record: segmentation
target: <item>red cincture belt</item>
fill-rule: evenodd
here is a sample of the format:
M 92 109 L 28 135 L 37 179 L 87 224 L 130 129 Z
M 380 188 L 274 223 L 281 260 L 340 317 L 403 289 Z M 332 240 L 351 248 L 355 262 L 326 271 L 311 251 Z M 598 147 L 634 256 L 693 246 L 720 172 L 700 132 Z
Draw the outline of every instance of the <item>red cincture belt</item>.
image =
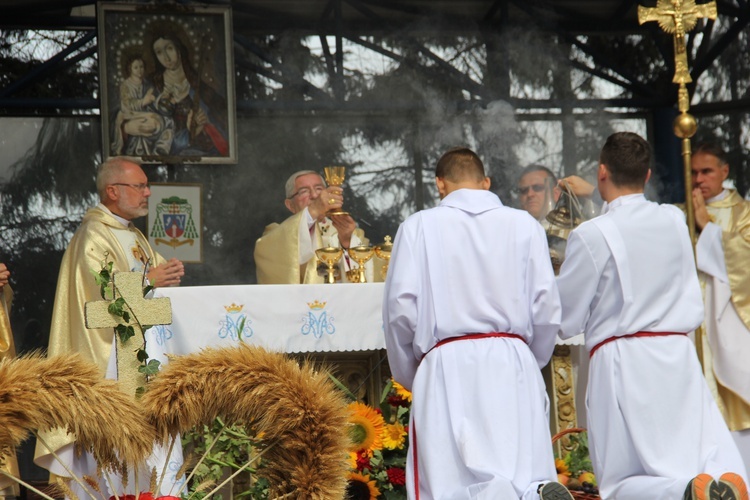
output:
M 645 332 L 641 331 L 632 334 L 620 336 L 615 336 L 608 338 L 594 346 L 589 353 L 589 356 L 592 357 L 597 350 L 604 345 L 610 342 L 617 340 L 630 338 L 637 337 L 659 337 L 677 335 L 687 335 L 687 333 L 681 332 Z
M 525 343 L 525 339 L 520 335 L 511 333 L 493 332 L 488 333 L 472 333 L 460 336 L 446 338 L 440 341 L 421 357 L 423 358 L 434 349 L 446 344 L 456 341 L 473 340 L 493 337 L 512 338 L 518 339 Z

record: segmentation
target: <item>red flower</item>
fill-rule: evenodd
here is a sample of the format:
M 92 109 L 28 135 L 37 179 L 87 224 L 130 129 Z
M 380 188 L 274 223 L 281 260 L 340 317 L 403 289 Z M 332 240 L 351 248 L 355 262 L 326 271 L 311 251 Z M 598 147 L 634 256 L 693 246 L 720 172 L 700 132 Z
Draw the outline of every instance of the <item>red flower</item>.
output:
M 397 394 L 389 395 L 386 399 L 389 405 L 396 407 L 408 407 L 410 404 L 410 402 L 406 400 L 401 396 Z
M 371 464 L 370 463 L 370 459 L 371 457 L 367 450 L 360 450 L 357 452 L 356 465 L 357 470 L 361 471 L 366 468 L 370 468 Z
M 154 500 L 153 495 L 149 492 L 141 492 L 138 498 L 140 500 Z M 136 495 L 128 494 L 130 495 L 120 495 L 119 498 L 121 500 L 136 500 Z M 111 496 L 108 500 L 117 500 L 115 496 Z M 175 497 L 158 497 L 161 498 L 177 498 Z
M 403 468 L 395 467 L 389 467 L 386 471 L 389 481 L 394 485 L 402 486 L 405 485 L 405 471 Z

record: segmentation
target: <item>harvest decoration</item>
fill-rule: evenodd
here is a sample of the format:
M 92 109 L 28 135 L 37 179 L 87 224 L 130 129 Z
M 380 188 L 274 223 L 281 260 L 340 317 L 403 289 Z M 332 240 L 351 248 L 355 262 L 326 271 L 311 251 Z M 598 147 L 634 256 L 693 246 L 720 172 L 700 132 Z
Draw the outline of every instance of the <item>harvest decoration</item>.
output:
M 378 429 L 379 436 L 369 436 L 367 440 L 355 441 L 360 443 L 356 450 L 351 452 L 350 461 L 350 469 L 346 500 L 370 500 L 381 497 L 387 500 L 401 500 L 406 498 L 405 477 L 405 469 L 408 446 L 408 430 L 411 393 L 392 379 L 385 384 L 380 400 L 379 408 L 375 408 L 356 402 L 350 404 L 351 415 L 349 422 L 359 426 L 366 417 L 370 423 L 363 426 L 371 431 Z M 360 430 L 354 430 L 355 436 Z
M 270 497 L 292 496 L 314 500 L 342 497 L 346 486 L 346 452 L 349 442 L 346 432 L 347 412 L 343 395 L 335 389 L 325 373 L 317 370 L 309 363 L 298 364 L 287 356 L 244 344 L 235 347 L 220 349 L 207 348 L 198 353 L 178 357 L 170 361 L 150 383 L 140 402 L 160 441 L 174 443 L 177 434 L 197 426 L 210 425 L 219 416 L 228 424 L 251 426 L 257 438 L 262 433 L 261 450 L 235 473 L 252 466 L 262 454 L 265 464 L 256 473 L 268 480 Z M 218 490 L 219 484 L 207 497 Z
M 598 498 L 598 490 L 589 453 L 587 435 L 586 430 L 581 428 L 570 428 L 562 431 L 553 437 L 553 443 L 565 435 L 569 435 L 571 449 L 561 458 L 556 458 L 555 463 L 558 476 L 558 481 L 569 489 L 575 498 L 588 499 Z
M 96 366 L 74 354 L 49 358 L 34 356 L 5 360 L 0 364 L 0 450 L 14 450 L 32 429 L 65 428 L 76 434 L 78 444 L 94 456 L 104 477 L 117 476 L 125 482 L 128 470 L 135 470 L 151 452 L 155 441 L 163 441 L 192 426 L 210 424 L 217 416 L 236 424 L 252 423 L 247 433 L 260 441 L 260 452 L 239 469 L 248 467 L 262 454 L 265 466 L 257 473 L 267 479 L 270 498 L 289 497 L 323 500 L 342 497 L 346 487 L 347 411 L 342 394 L 334 388 L 326 374 L 318 371 L 308 364 L 301 366 L 287 356 L 244 345 L 235 348 L 206 350 L 197 354 L 175 358 L 149 383 L 148 390 L 139 401 L 119 390 L 117 381 L 102 378 Z M 153 469 L 150 490 L 128 496 L 127 491 L 119 491 L 114 499 L 173 500 L 181 495 L 157 497 L 154 492 L 161 489 Z M 91 499 L 108 499 L 94 478 L 69 473 Z M 67 483 L 59 483 L 60 493 L 77 500 Z M 47 500 L 53 500 L 50 496 L 30 488 Z M 128 415 L 128 425 L 122 425 L 122 415 Z M 10 479 L 30 487 L 15 477 Z M 117 492 L 110 481 L 109 488 Z
M 8 450 L 12 452 L 32 431 L 42 445 L 50 449 L 36 431 L 61 427 L 76 435 L 78 446 L 91 453 L 99 465 L 105 478 L 127 469 L 128 465 L 142 462 L 151 451 L 155 436 L 152 428 L 139 416 L 142 412 L 134 399 L 119 390 L 116 381 L 103 379 L 96 366 L 85 361 L 77 354 L 44 358 L 37 354 L 19 358 L 3 360 L 0 365 L 0 451 Z M 87 479 L 77 477 L 71 472 L 71 476 L 90 497 L 102 496 Z M 8 476 L 46 499 L 51 498 L 17 478 Z M 122 425 L 122 415 L 133 416 L 128 425 Z M 68 485 L 57 483 L 64 493 Z

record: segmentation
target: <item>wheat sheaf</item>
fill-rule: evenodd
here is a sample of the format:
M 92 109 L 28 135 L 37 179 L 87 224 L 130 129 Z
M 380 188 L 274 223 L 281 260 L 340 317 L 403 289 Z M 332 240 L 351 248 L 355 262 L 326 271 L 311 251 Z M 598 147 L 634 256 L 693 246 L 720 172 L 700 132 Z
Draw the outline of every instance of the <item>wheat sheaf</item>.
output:
M 347 411 L 343 395 L 333 386 L 325 372 L 316 371 L 310 363 L 299 364 L 285 355 L 268 351 L 262 348 L 243 344 L 237 347 L 220 349 L 209 348 L 197 353 L 172 359 L 150 383 L 141 403 L 159 438 L 165 442 L 172 436 L 198 425 L 209 425 L 217 416 L 229 423 L 251 423 L 266 443 L 276 443 L 264 451 L 265 466 L 257 472 L 270 481 L 271 496 L 317 500 L 342 499 L 346 487 Z
M 47 430 L 60 427 L 77 436 L 77 444 L 92 454 L 101 466 L 115 468 L 124 463 L 139 463 L 151 452 L 155 439 L 153 430 L 145 420 L 134 399 L 118 389 L 116 381 L 103 379 L 96 366 L 85 361 L 77 354 L 63 355 L 47 358 L 35 354 L 0 362 L 0 452 L 14 450 L 28 435 L 32 430 Z

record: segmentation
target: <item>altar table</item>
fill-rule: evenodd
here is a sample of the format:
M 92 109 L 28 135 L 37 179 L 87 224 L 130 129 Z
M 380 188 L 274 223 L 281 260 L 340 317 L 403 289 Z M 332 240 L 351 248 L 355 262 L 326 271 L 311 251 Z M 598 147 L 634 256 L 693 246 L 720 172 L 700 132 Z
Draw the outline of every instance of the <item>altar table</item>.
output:
M 206 347 L 227 347 L 242 342 L 300 356 L 305 354 L 334 366 L 336 376 L 361 397 L 371 403 L 378 400 L 383 377 L 388 377 L 382 319 L 383 283 L 347 284 L 289 285 L 244 285 L 159 288 L 154 296 L 171 298 L 173 324 L 153 327 L 147 332 L 148 352 L 163 360 L 165 354 L 188 354 Z M 576 426 L 576 399 L 580 401 L 584 391 L 574 391 L 579 371 L 584 379 L 587 359 L 582 335 L 566 341 L 559 340 L 555 355 L 545 372 L 552 405 L 552 432 Z
M 152 327 L 147 333 L 148 353 L 163 362 L 167 362 L 165 354 L 188 354 L 207 347 L 229 347 L 242 342 L 322 363 L 331 368 L 334 375 L 358 397 L 371 404 L 377 404 L 384 382 L 390 375 L 386 359 L 381 307 L 384 283 L 358 284 L 276 285 L 244 285 L 159 288 L 154 296 L 171 298 L 173 324 Z

